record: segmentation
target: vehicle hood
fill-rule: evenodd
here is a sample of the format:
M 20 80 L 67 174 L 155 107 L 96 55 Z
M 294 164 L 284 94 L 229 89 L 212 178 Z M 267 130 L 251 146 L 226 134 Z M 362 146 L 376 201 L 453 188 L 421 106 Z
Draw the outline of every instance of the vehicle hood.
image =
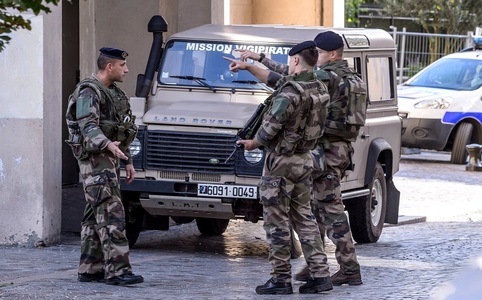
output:
M 166 125 L 189 126 L 236 128 L 242 128 L 254 112 L 258 104 L 244 103 L 222 103 L 206 101 L 184 101 L 165 105 L 159 105 L 154 107 L 145 113 L 142 119 L 143 122 L 149 124 L 161 124 Z
M 481 89 L 469 91 L 462 91 L 423 87 L 416 87 L 400 85 L 397 88 L 399 111 L 405 112 L 414 110 L 414 105 L 419 102 L 425 100 L 436 100 L 443 99 L 450 102 L 450 106 L 445 110 L 450 111 L 466 112 L 475 109 L 478 111 L 482 102 L 480 101 L 482 93 Z
M 397 94 L 399 99 L 402 98 L 408 101 L 410 100 L 417 101 L 436 98 L 440 96 L 450 96 L 457 95 L 461 93 L 461 91 L 450 90 L 425 87 L 410 86 L 402 85 L 397 86 Z

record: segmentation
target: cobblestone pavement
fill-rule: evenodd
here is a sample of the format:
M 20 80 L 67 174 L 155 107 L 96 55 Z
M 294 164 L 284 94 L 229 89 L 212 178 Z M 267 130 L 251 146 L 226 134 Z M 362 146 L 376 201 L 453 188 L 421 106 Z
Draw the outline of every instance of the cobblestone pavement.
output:
M 297 290 L 301 282 L 293 281 L 295 294 L 283 296 L 261 296 L 254 293 L 255 286 L 264 283 L 269 277 L 269 265 L 267 261 L 267 248 L 261 222 L 256 224 L 242 221 L 232 221 L 224 235 L 216 237 L 204 237 L 199 234 L 194 223 L 170 227 L 169 231 L 142 231 L 135 248 L 131 250 L 131 260 L 135 274 L 144 275 L 145 283 L 127 287 L 111 286 L 99 283 L 81 283 L 76 280 L 76 268 L 79 252 L 79 236 L 64 233 L 61 244 L 40 248 L 14 247 L 0 247 L 0 299 L 101 299 L 112 298 L 137 299 L 366 299 L 442 299 L 441 293 L 447 289 L 446 282 L 460 276 L 482 252 L 482 172 L 465 172 L 465 166 L 449 164 L 447 154 L 422 153 L 418 155 L 404 156 L 395 180 L 396 185 L 402 194 L 400 213 L 405 225 L 385 227 L 379 242 L 372 244 L 360 244 L 356 246 L 364 283 L 360 286 L 341 286 L 320 295 L 300 295 Z M 334 254 L 334 246 L 328 242 L 327 249 L 332 274 L 337 270 Z M 294 273 L 302 268 L 304 263 L 302 258 L 292 260 Z M 427 222 L 412 223 L 408 220 L 421 220 L 424 216 Z

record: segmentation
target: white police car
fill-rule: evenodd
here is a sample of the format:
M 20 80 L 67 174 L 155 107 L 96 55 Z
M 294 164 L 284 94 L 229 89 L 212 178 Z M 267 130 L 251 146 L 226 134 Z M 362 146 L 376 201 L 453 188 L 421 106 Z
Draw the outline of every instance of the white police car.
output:
M 482 38 L 477 36 L 474 40 L 474 47 L 463 51 L 445 56 L 426 67 L 406 82 L 398 86 L 398 95 L 399 115 L 403 121 L 402 146 L 416 148 L 444 151 L 451 151 L 451 163 L 458 164 L 464 164 L 467 160 L 466 144 L 482 142 Z

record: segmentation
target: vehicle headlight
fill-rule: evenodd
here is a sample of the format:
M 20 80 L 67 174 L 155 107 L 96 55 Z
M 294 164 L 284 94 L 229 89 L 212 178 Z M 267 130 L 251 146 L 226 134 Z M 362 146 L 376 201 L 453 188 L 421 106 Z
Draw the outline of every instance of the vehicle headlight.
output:
M 454 98 L 448 97 L 444 98 L 435 99 L 420 101 L 414 105 L 414 108 L 421 109 L 447 109 L 450 105 L 453 99 Z
M 244 152 L 244 157 L 248 162 L 253 164 L 258 163 L 262 160 L 263 156 L 263 151 L 259 149 L 255 149 L 250 151 L 246 150 Z
M 141 153 L 142 145 L 139 139 L 137 138 L 135 138 L 130 145 L 129 148 L 131 155 L 131 157 L 134 157 Z

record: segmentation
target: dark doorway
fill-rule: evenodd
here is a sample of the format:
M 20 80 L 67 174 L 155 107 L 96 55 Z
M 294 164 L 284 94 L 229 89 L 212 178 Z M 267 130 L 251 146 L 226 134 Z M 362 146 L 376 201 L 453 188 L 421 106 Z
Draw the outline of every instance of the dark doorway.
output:
M 65 112 L 67 108 L 68 98 L 79 81 L 79 0 L 70 1 L 64 0 L 62 2 L 62 119 L 65 120 Z M 62 127 L 62 145 L 62 219 L 61 231 L 79 232 L 82 215 L 85 204 L 82 191 L 79 185 L 79 173 L 77 161 L 73 156 L 70 147 L 64 142 L 68 136 L 67 127 L 63 120 Z

